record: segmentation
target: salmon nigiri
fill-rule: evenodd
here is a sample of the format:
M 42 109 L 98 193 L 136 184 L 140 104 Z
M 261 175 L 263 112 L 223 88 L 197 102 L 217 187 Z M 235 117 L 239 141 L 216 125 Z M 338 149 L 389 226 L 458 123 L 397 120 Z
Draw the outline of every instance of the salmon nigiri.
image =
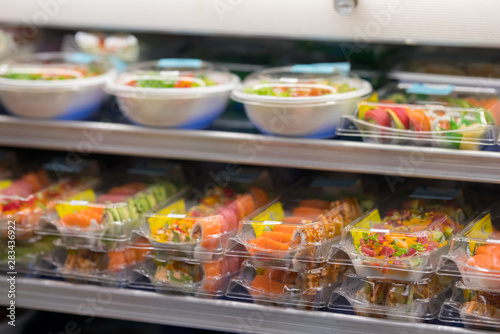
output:
M 476 248 L 475 255 L 488 254 L 500 254 L 500 244 L 498 245 L 487 245 L 481 246 Z
M 266 231 L 262 233 L 261 237 L 263 237 L 268 238 L 281 243 L 288 243 L 291 241 L 292 237 L 293 234 L 289 233 L 285 233 L 276 231 Z
M 249 242 L 251 246 L 252 246 L 260 250 L 279 251 L 283 251 L 289 249 L 290 245 L 288 244 L 283 243 L 267 238 L 263 237 L 259 237 Z M 250 249 L 250 254 L 258 252 L 258 250 L 254 249 Z
M 299 207 L 305 207 L 314 208 L 322 210 L 326 210 L 330 208 L 330 202 L 324 200 L 316 199 L 308 199 L 304 200 L 301 200 L 299 204 Z
M 275 226 L 273 229 L 274 232 L 277 232 L 289 234 L 293 234 L 297 228 L 299 226 L 293 225 L 285 224 L 282 224 Z

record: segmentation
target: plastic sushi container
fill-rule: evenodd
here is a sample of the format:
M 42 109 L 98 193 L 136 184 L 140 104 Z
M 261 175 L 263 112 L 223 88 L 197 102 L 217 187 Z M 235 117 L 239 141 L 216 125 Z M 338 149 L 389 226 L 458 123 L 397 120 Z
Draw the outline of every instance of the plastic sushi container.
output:
M 347 63 L 332 64 L 297 65 L 285 67 L 271 68 L 256 72 L 247 77 L 232 93 L 232 100 L 243 103 L 247 115 L 250 120 L 259 131 L 265 134 L 295 137 L 312 138 L 329 138 L 334 136 L 342 116 L 352 114 L 355 110 L 358 101 L 373 91 L 370 83 L 349 72 L 351 66 Z
M 119 108 L 122 112 L 132 123 L 142 125 L 154 127 L 191 129 L 206 128 L 223 113 L 227 105 L 230 93 L 239 82 L 239 78 L 224 68 L 211 63 L 195 59 L 162 59 L 158 60 L 135 64 L 127 68 L 107 84 L 106 89 L 108 93 L 116 96 Z
M 238 271 L 241 264 L 241 259 L 234 257 L 223 257 L 213 261 L 177 260 L 173 259 L 165 260 L 158 259 L 149 254 L 138 269 L 134 270 L 129 281 L 129 286 L 134 288 L 151 289 L 161 293 L 194 295 L 198 297 L 219 297 L 224 295 L 229 281 Z
M 27 172 L 14 177 L 10 180 L 5 180 L 4 188 L 0 190 L 0 239 L 6 239 L 13 240 L 14 235 L 16 241 L 27 240 L 32 238 L 42 215 L 48 210 L 53 207 L 54 203 L 65 195 L 70 194 L 93 175 L 97 172 L 98 166 L 92 161 L 84 161 L 79 167 L 66 169 L 65 171 L 55 170 L 51 167 L 55 166 L 64 167 L 63 164 L 50 163 L 46 164 L 40 169 Z
M 138 229 L 146 212 L 157 209 L 166 203 L 185 185 L 183 173 L 180 165 L 166 162 L 161 170 L 152 174 L 150 166 L 144 165 L 142 169 L 128 168 L 120 168 L 100 178 L 96 178 L 81 186 L 78 192 L 55 202 L 53 209 L 49 211 L 42 218 L 42 223 L 37 230 L 38 235 L 60 235 L 64 243 L 69 247 L 97 250 L 110 250 L 129 245 L 132 238 L 132 231 Z
M 339 192 L 339 184 L 332 179 L 319 177 L 312 180 L 303 180 L 254 215 L 240 221 L 237 235 L 232 240 L 231 247 L 226 251 L 226 255 L 250 256 L 254 264 L 259 267 L 269 267 L 301 271 L 313 269 L 327 261 L 330 250 L 334 244 L 339 242 L 342 229 L 361 215 L 362 210 L 355 195 L 357 191 L 361 191 L 361 183 L 359 179 L 349 188 L 343 188 L 344 192 Z
M 332 248 L 329 263 L 353 263 L 356 274 L 362 277 L 377 277 L 387 279 L 406 281 L 416 281 L 427 275 L 437 271 L 441 257 L 449 252 L 451 240 L 460 230 L 465 217 L 461 208 L 453 198 L 459 200 L 459 193 L 452 190 L 440 191 L 436 189 L 418 188 L 409 196 L 400 196 L 381 204 L 376 208 L 366 213 L 343 229 L 340 243 Z M 444 197 L 439 199 L 440 194 Z
M 110 250 L 102 250 L 80 249 L 69 247 L 60 239 L 56 239 L 52 251 L 47 254 L 40 254 L 36 261 L 35 270 L 37 274 L 49 277 L 58 278 L 63 278 L 68 281 L 76 283 L 92 283 L 105 286 L 114 287 L 125 287 L 132 273 L 144 259 L 146 252 L 139 248 L 123 247 Z
M 253 301 L 255 303 L 261 304 L 283 306 L 294 306 L 299 308 L 318 309 L 326 307 L 331 296 L 332 291 L 341 283 L 344 273 L 348 270 L 348 266 L 323 263 L 322 265 L 312 270 L 301 272 L 269 268 L 260 268 L 255 266 L 252 262 L 247 260 L 242 265 L 239 275 L 230 282 L 226 295 L 227 297 L 236 299 Z
M 495 292 L 500 293 L 500 211 L 498 203 L 482 213 L 477 217 L 459 234 L 453 237 L 451 249 L 449 253 L 442 258 L 439 269 L 439 273 L 449 275 L 462 277 L 464 285 L 472 289 Z
M 223 257 L 230 237 L 235 235 L 239 221 L 269 202 L 271 182 L 269 172 L 258 169 L 250 178 L 232 178 L 229 182 L 217 183 L 207 177 L 193 186 L 185 189 L 157 211 L 146 214 L 146 218 L 137 233 L 150 241 L 151 245 L 150 249 L 155 251 L 157 259 L 181 258 L 202 261 L 213 261 Z
M 444 60 L 432 59 L 419 59 L 400 64 L 393 69 L 388 75 L 389 78 L 397 80 L 401 82 L 426 82 L 430 83 L 476 87 L 485 87 L 500 88 L 500 64 L 496 62 L 467 62 L 448 59 Z
M 442 304 L 451 294 L 453 285 L 456 279 L 447 276 L 433 275 L 413 282 L 361 277 L 357 275 L 350 269 L 344 277 L 341 287 L 335 290 L 328 307 L 334 311 L 349 312 L 353 310 L 356 315 L 394 320 L 399 320 L 409 322 L 418 322 L 429 321 L 437 318 Z
M 113 76 L 113 65 L 105 60 L 97 57 L 81 53 L 39 53 L 35 54 L 18 56 L 0 63 L 0 99 L 7 110 L 14 115 L 31 118 L 48 119 L 83 119 L 88 117 L 98 110 L 105 98 L 104 87 L 107 80 Z
M 439 315 L 439 320 L 446 323 L 461 324 L 468 328 L 483 329 L 495 331 L 499 332 L 500 326 L 500 293 L 479 290 L 466 286 L 462 281 L 458 281 L 454 286 L 452 295 L 444 304 Z

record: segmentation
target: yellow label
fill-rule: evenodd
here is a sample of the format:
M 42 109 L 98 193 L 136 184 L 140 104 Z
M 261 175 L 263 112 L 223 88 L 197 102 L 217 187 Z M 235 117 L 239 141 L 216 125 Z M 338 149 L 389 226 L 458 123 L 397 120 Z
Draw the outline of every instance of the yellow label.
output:
M 5 189 L 11 186 L 12 185 L 12 181 L 10 180 L 0 180 L 0 190 Z
M 368 215 L 363 219 L 352 229 L 351 228 L 351 233 L 355 247 L 359 251 L 360 244 L 360 240 L 364 237 L 363 234 L 365 233 L 369 233 L 374 224 L 381 224 L 381 218 L 378 209 L 375 209 Z
M 252 225 L 255 231 L 256 237 L 260 237 L 262 233 L 266 230 L 270 229 L 273 225 L 266 223 L 269 221 L 277 222 L 281 222 L 285 217 L 284 211 L 281 202 L 276 202 L 265 210 L 260 213 L 256 216 L 252 218 Z
M 187 212 L 185 203 L 184 199 L 181 199 L 176 202 L 168 206 L 157 212 L 158 214 L 165 215 L 183 215 Z M 179 219 L 181 217 L 161 217 L 156 216 L 148 218 L 148 222 L 150 227 L 150 230 L 153 234 L 158 229 L 170 223 L 175 220 Z
M 56 204 L 56 210 L 59 216 L 62 217 L 75 212 L 85 209 L 89 207 L 89 203 L 96 203 L 96 195 L 93 189 L 88 189 L 86 190 L 66 199 L 64 203 Z M 81 204 L 74 202 L 82 202 Z
M 465 236 L 471 239 L 482 239 L 486 240 L 493 231 L 493 227 L 491 221 L 491 215 L 487 213 L 481 220 L 476 223 L 472 229 L 465 234 Z M 470 240 L 469 245 L 471 251 L 474 251 L 476 246 L 478 243 L 476 241 Z

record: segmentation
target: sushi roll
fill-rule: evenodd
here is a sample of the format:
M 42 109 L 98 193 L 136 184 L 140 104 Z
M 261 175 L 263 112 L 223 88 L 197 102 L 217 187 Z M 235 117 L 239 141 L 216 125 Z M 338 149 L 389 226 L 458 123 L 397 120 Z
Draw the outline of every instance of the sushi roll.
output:
M 212 257 L 212 253 L 220 247 L 220 238 L 221 234 L 226 233 L 228 230 L 226 221 L 222 215 L 216 215 L 199 219 L 193 224 L 190 235 L 191 240 L 200 241 L 200 242 L 195 248 L 194 258 L 200 260 L 209 259 Z

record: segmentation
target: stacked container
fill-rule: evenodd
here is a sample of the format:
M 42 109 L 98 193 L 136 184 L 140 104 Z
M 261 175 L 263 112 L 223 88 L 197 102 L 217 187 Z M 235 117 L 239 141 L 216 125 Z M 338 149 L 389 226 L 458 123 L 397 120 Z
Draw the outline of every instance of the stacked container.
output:
M 439 272 L 451 276 L 462 277 L 462 281 L 456 282 L 452 296 L 443 306 L 440 316 L 441 321 L 455 323 L 462 323 L 468 327 L 488 328 L 499 331 L 500 325 L 500 213 L 499 204 L 497 203 L 481 214 L 468 225 L 460 234 L 453 238 L 452 246 L 449 254 L 442 259 Z
M 321 308 L 326 306 L 332 291 L 341 280 L 349 265 L 327 264 L 330 248 L 339 241 L 342 229 L 361 214 L 361 208 L 355 194 L 362 192 L 360 180 L 348 182 L 319 177 L 312 180 L 304 180 L 255 215 L 248 217 L 240 222 L 237 235 L 233 239 L 233 244 L 226 254 L 233 256 L 247 257 L 238 277 L 232 280 L 226 295 L 231 298 L 252 300 L 256 303 L 295 306 L 303 308 Z
M 329 308 L 339 311 L 353 310 L 359 315 L 388 318 L 397 318 L 407 321 L 422 321 L 436 318 L 441 304 L 450 293 L 453 279 L 444 277 L 437 277 L 436 273 L 440 258 L 449 251 L 452 238 L 460 229 L 465 214 L 458 205 L 459 193 L 455 191 L 444 192 L 418 187 L 410 196 L 404 196 L 387 201 L 358 219 L 344 229 L 340 244 L 333 248 L 329 262 L 337 264 L 352 264 L 354 268 L 351 272 L 347 273 L 341 286 L 332 297 Z
M 41 273 L 50 276 L 61 277 L 75 281 L 93 282 L 111 286 L 122 286 L 126 284 L 134 267 L 144 259 L 144 251 L 131 248 L 138 243 L 148 243 L 145 239 L 132 239 L 132 231 L 138 227 L 147 211 L 159 208 L 171 198 L 185 184 L 181 165 L 168 163 L 162 164 L 140 163 L 130 168 L 121 168 L 114 172 L 92 180 L 81 187 L 77 193 L 56 202 L 52 210 L 43 217 L 43 222 L 37 230 L 37 234 L 60 236 L 52 253 L 38 259 L 37 268 Z
M 261 170 L 245 170 L 224 180 L 209 178 L 205 178 L 193 186 L 185 189 L 156 211 L 147 214 L 142 227 L 137 234 L 150 241 L 150 246 L 145 249 L 151 252 L 142 267 L 135 271 L 130 281 L 130 286 L 155 290 L 161 292 L 188 294 L 211 297 L 222 296 L 229 280 L 238 270 L 241 263 L 239 257 L 226 257 L 225 253 L 230 237 L 235 235 L 239 220 L 251 214 L 259 208 L 269 202 L 271 181 L 269 172 Z M 136 246 L 139 250 L 145 247 Z
M 12 178 L 1 180 L 0 199 L 0 239 L 2 239 L 2 246 L 0 250 L 2 267 L 15 267 L 16 271 L 24 274 L 33 273 L 33 265 L 37 255 L 51 250 L 53 239 L 35 235 L 35 231 L 39 226 L 41 217 L 49 210 L 53 208 L 57 200 L 74 192 L 82 184 L 98 171 L 97 163 L 90 161 L 84 161 L 78 166 L 65 165 L 63 160 L 56 159 L 40 168 L 23 173 L 12 171 Z M 10 262 L 12 253 L 15 248 L 15 262 Z

